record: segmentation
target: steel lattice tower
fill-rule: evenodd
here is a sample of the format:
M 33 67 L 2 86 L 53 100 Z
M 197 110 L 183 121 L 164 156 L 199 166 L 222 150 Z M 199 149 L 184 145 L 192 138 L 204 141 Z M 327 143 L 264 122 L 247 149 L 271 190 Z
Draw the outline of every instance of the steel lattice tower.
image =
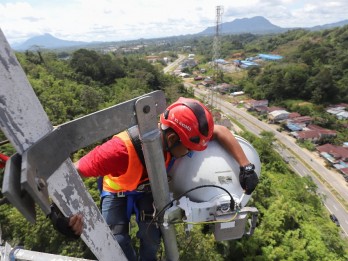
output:
M 216 86 L 218 83 L 218 81 L 220 77 L 220 71 L 218 63 L 218 59 L 220 58 L 220 37 L 222 18 L 223 10 L 223 6 L 216 6 L 216 18 L 215 23 L 216 21 L 215 28 L 215 33 L 213 43 L 213 54 L 212 58 L 213 74 L 213 79 Z M 214 107 L 214 100 L 215 92 L 212 87 L 211 91 L 212 95 L 211 100 L 211 106 Z

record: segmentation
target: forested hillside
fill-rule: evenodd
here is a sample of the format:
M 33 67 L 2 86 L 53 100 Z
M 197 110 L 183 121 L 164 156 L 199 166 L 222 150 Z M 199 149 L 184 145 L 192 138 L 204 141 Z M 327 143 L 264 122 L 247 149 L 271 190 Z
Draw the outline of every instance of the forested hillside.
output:
M 268 99 L 270 106 L 281 106 L 292 112 L 298 112 L 304 116 L 310 116 L 313 120 L 313 124 L 337 131 L 338 135 L 331 143 L 340 146 L 348 139 L 347 121 L 337 120 L 335 116 L 325 112 L 327 106 L 340 103 L 348 103 L 348 26 L 339 28 L 315 32 L 311 32 L 304 30 L 294 30 L 279 35 L 257 36 L 249 34 L 221 36 L 221 58 L 233 63 L 236 54 L 240 60 L 250 57 L 254 57 L 261 53 L 273 53 L 283 56 L 283 60 L 260 62 L 260 66 L 254 67 L 244 70 L 237 74 L 233 73 L 224 73 L 223 81 L 237 86 L 253 99 Z M 211 57 L 212 39 L 203 38 L 185 42 L 185 44 L 193 46 L 194 50 L 203 57 L 201 61 L 209 61 L 207 57 Z
M 261 70 L 254 69 L 249 72 L 249 77 L 245 85 L 245 90 L 249 92 L 253 97 L 261 99 L 266 98 L 272 101 L 281 101 L 285 99 L 302 99 L 318 104 L 325 105 L 342 102 L 348 102 L 348 36 L 348 26 L 338 29 L 306 34 L 302 31 L 295 31 L 261 41 L 260 45 L 282 54 L 286 58 L 280 63 L 272 63 L 268 64 Z
M 111 54 L 100 54 L 95 51 L 80 49 L 73 53 L 68 61 L 62 59 L 58 59 L 57 54 L 51 53 L 32 52 L 18 53 L 18 58 L 47 113 L 52 122 L 56 125 L 78 117 L 124 101 L 154 90 L 167 90 L 168 92 L 172 89 L 183 91 L 183 87 L 179 80 L 174 77 L 160 73 L 156 68 L 142 59 L 138 59 L 134 57 L 115 56 Z M 177 96 L 167 98 L 175 99 Z
M 246 131 L 241 134 L 252 143 L 259 153 L 262 164 L 262 174 L 261 181 L 253 195 L 250 205 L 256 206 L 260 212 L 258 225 L 253 236 L 232 241 L 216 242 L 211 234 L 205 232 L 205 228 L 197 225 L 191 235 L 187 237 L 181 224 L 177 224 L 178 240 L 181 260 L 332 260 L 348 260 L 348 243 L 341 238 L 339 229 L 330 219 L 322 199 L 317 195 L 314 183 L 308 178 L 301 178 L 292 172 L 272 147 L 273 136 L 269 133 L 263 133 L 261 138 L 256 138 Z M 172 76 L 164 75 L 158 68 L 135 55 L 105 54 L 90 50 L 80 49 L 71 54 L 70 59 L 61 59 L 58 54 L 47 52 L 32 52 L 18 53 L 17 56 L 44 108 L 53 124 L 57 125 L 143 94 L 153 90 L 164 89 L 169 103 L 181 96 L 188 96 L 180 80 Z M 336 93 L 343 93 L 344 84 L 347 80 L 347 58 L 343 56 L 347 51 L 347 27 L 342 29 L 310 34 L 306 32 L 298 31 L 276 36 L 261 38 L 250 35 L 240 36 L 241 42 L 230 43 L 224 42 L 223 49 L 225 53 L 243 50 L 258 52 L 279 50 L 286 45 L 292 46 L 291 42 L 302 42 L 293 48 L 285 48 L 289 54 L 283 64 L 271 64 L 258 71 L 250 70 L 246 78 L 242 80 L 243 87 L 255 97 L 266 97 L 274 100 L 291 97 L 296 91 L 286 91 L 286 97 L 280 92 L 274 95 L 275 85 L 282 84 L 292 88 L 298 88 L 297 84 L 302 84 L 302 89 L 312 86 L 311 92 L 305 92 L 303 98 L 310 99 L 314 97 L 316 102 L 324 102 L 323 90 L 335 84 L 336 101 L 340 96 Z M 88 258 L 94 257 L 81 240 L 69 241 L 57 233 L 40 210 L 36 226 L 30 224 L 10 205 L 0 205 L 0 221 L 3 233 L 3 238 L 13 246 L 18 245 L 37 251 Z M 96 201 L 99 202 L 95 178 L 85 179 L 85 184 Z M 309 53 L 314 52 L 318 46 L 324 48 L 322 59 L 314 59 Z M 196 50 L 204 50 L 201 44 L 206 38 L 196 39 Z M 74 161 L 86 152 L 87 148 L 71 156 Z M 10 145 L 0 148 L 7 154 L 14 153 Z M 325 80 L 332 79 L 325 84 L 317 86 Z M 134 239 L 136 231 L 133 226 L 132 233 Z M 318 96 L 305 96 L 316 92 Z M 334 67 L 334 60 L 341 65 Z M 328 49 L 335 53 L 329 56 Z M 1 140 L 5 139 L 2 134 Z
M 280 34 L 263 36 L 250 34 L 232 35 L 222 35 L 220 41 L 220 58 L 232 61 L 235 54 L 240 54 L 239 58 L 253 57 L 261 53 L 271 53 L 280 54 L 285 58 L 281 61 L 264 63 L 261 67 L 250 69 L 246 78 L 241 81 L 232 78 L 233 82 L 241 85 L 254 99 L 269 99 L 272 103 L 286 99 L 301 99 L 323 105 L 336 102 L 348 102 L 348 26 L 314 32 L 299 29 Z M 194 37 L 180 40 L 172 40 L 170 48 L 178 49 L 182 46 L 190 46 L 189 51 L 201 56 L 200 63 L 211 62 L 213 46 L 213 37 Z

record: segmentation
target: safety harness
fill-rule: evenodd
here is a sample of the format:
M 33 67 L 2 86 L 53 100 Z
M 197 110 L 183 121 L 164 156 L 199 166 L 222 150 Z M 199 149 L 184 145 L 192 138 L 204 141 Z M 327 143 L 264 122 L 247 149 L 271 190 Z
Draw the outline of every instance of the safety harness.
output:
M 139 184 L 136 191 L 134 191 L 124 192 L 127 197 L 127 215 L 129 220 L 131 216 L 134 211 L 136 216 L 137 221 L 141 220 L 146 222 L 148 214 L 144 213 L 140 213 L 136 203 L 139 198 L 142 197 L 144 192 L 150 192 L 151 190 L 150 184 L 148 180 L 140 184 Z M 146 168 L 145 163 L 144 155 L 143 153 L 141 141 L 139 137 L 139 130 L 137 125 L 136 125 L 126 130 L 129 135 L 131 139 L 133 145 L 136 151 L 138 157 L 144 167 Z M 151 219 L 154 217 L 150 217 Z
M 116 193 L 117 197 L 127 197 L 127 215 L 129 220 L 133 212 L 135 213 L 137 221 L 141 220 L 142 221 L 150 221 L 153 217 L 152 213 L 140 213 L 138 208 L 136 204 L 137 200 L 143 196 L 143 193 L 151 192 L 151 188 L 149 180 L 148 180 L 136 186 L 138 187 L 133 191 L 129 191 Z M 136 125 L 126 130 L 136 151 L 138 157 L 144 168 L 146 168 L 144 156 L 142 148 L 142 144 L 139 135 L 139 130 L 137 125 Z M 103 177 L 99 177 L 97 181 L 98 183 L 98 188 L 101 194 L 102 199 L 105 195 L 110 195 L 110 192 L 103 191 Z M 175 158 L 172 158 L 167 168 L 167 172 L 174 163 Z

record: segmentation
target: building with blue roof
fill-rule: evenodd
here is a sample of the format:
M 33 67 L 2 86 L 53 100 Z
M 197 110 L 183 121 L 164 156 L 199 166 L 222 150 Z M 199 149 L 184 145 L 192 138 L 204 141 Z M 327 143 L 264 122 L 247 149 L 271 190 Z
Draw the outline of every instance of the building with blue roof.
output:
M 286 129 L 287 128 L 291 131 L 301 131 L 302 129 L 303 128 L 298 125 L 293 123 L 288 122 L 286 125 Z
M 220 64 L 226 64 L 229 62 L 227 62 L 223 59 L 217 59 L 213 62 Z
M 283 59 L 283 56 L 270 54 L 259 54 L 258 57 L 263 60 L 270 60 L 272 61 L 279 60 Z
M 258 66 L 260 65 L 256 63 L 251 61 L 243 60 L 239 62 L 241 63 L 240 67 L 243 68 L 247 68 L 253 66 Z

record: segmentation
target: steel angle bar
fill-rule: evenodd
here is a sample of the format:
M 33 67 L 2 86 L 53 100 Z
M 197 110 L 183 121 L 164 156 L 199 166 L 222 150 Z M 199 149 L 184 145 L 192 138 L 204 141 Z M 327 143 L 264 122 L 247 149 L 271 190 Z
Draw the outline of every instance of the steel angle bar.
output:
M 43 178 L 47 178 L 69 157 L 71 153 L 103 139 L 109 137 L 137 124 L 137 120 L 135 112 L 135 104 L 139 97 L 128 101 L 88 115 L 61 125 L 45 136 L 23 153 L 22 159 L 25 163 L 23 171 L 30 172 L 28 173 Z M 155 120 L 157 115 L 164 111 L 166 105 L 164 93 L 161 91 L 156 91 L 145 95 L 145 97 L 152 97 L 156 105 L 152 108 L 155 113 Z

